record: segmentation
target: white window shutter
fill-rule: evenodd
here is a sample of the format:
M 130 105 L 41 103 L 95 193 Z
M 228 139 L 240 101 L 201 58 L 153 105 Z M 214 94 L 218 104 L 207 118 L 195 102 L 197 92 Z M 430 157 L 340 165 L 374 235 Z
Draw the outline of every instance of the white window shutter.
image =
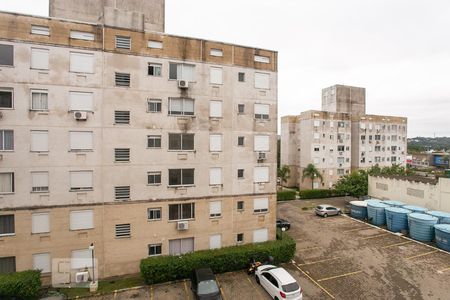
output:
M 78 110 L 83 111 L 93 111 L 93 93 L 85 92 L 70 92 L 69 99 L 70 103 L 69 104 L 69 110 L 74 111 Z
M 266 73 L 255 72 L 255 88 L 266 89 L 270 89 L 270 74 Z
M 38 254 L 33 254 L 33 269 L 40 270 L 42 270 L 42 273 L 50 273 L 51 271 L 51 262 L 50 253 L 42 253 Z
M 32 232 L 33 234 L 42 233 L 46 233 L 50 232 L 50 220 L 49 213 L 35 213 L 33 214 L 32 215 Z
M 215 234 L 217 235 L 211 235 L 210 238 L 210 249 L 216 249 L 221 248 L 221 235 L 219 234 Z
M 89 73 L 93 73 L 94 71 L 94 54 L 90 53 L 70 52 L 70 71 L 72 72 Z
M 212 100 L 210 102 L 210 117 L 218 117 L 218 118 L 222 117 L 222 101 Z
M 48 131 L 31 131 L 31 151 L 42 152 L 47 152 L 48 150 Z
M 222 168 L 210 168 L 210 185 L 217 185 L 222 184 Z
M 254 151 L 269 151 L 269 136 L 267 135 L 255 135 L 254 138 Z
M 269 104 L 255 104 L 254 107 L 254 114 L 262 114 L 269 115 Z
M 318 120 L 314 120 L 314 127 L 319 127 L 320 125 L 320 121 Z
M 31 173 L 32 181 L 32 187 L 48 187 L 49 185 L 48 172 L 33 172 Z
M 257 198 L 259 199 L 254 199 L 254 211 L 259 210 L 259 211 L 264 210 L 268 210 L 269 206 L 269 199 L 267 198 Z
M 320 134 L 318 133 L 314 133 L 314 139 L 319 139 L 320 138 Z
M 36 69 L 48 70 L 49 68 L 49 50 L 47 49 L 31 48 L 31 68 Z
M 218 152 L 222 151 L 222 135 L 210 135 L 210 151 L 213 152 Z
M 83 249 L 81 250 L 73 250 L 71 254 L 71 269 L 83 269 L 87 267 L 92 267 L 92 251 L 88 249 Z
M 269 167 L 254 167 L 254 182 L 257 183 L 265 182 L 269 182 Z
M 210 69 L 210 83 L 213 84 L 222 84 L 223 82 L 223 70 L 222 68 L 212 67 Z
M 70 186 L 72 189 L 87 188 L 92 188 L 93 186 L 93 171 L 71 171 L 70 174 Z
M 94 215 L 93 210 L 84 210 L 82 211 L 71 211 L 70 214 L 70 230 L 72 230 L 89 229 L 94 228 L 94 224 L 93 215 Z
M 209 202 L 210 208 L 210 215 L 221 215 L 221 201 L 211 201 L 213 202 Z
M 92 132 L 84 131 L 85 132 L 77 131 L 72 131 L 69 133 L 70 137 L 70 149 L 73 150 L 92 150 L 93 148 L 93 134 Z
M 264 242 L 268 240 L 268 229 L 265 228 L 263 229 L 254 230 L 253 233 L 253 242 L 255 243 L 260 242 Z
M 70 38 L 75 39 L 86 40 L 90 41 L 94 41 L 95 37 L 93 33 L 77 31 L 70 31 Z

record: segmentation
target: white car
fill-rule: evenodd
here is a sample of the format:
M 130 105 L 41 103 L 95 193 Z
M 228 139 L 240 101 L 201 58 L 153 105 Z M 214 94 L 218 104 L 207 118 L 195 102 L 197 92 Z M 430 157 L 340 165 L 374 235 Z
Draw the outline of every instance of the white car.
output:
M 303 300 L 303 291 L 297 282 L 284 268 L 278 267 L 271 265 L 263 265 L 258 267 L 255 273 L 257 283 L 264 287 L 264 288 L 270 295 L 274 299 L 282 300 L 281 299 L 299 300 Z

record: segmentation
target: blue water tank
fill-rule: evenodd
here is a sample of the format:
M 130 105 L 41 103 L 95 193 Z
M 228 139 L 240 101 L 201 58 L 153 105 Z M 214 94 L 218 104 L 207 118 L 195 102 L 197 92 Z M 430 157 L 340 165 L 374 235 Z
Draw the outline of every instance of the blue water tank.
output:
M 436 225 L 439 219 L 430 215 L 419 213 L 411 213 L 408 215 L 408 219 L 409 231 L 410 237 L 416 240 L 424 242 L 432 242 L 434 235 L 434 225 Z
M 448 251 L 450 251 L 450 224 L 438 224 L 434 226 L 435 230 L 435 237 L 437 246 L 442 249 Z
M 386 220 L 386 222 L 388 230 L 395 232 L 399 232 L 403 230 L 407 230 L 408 228 L 408 214 L 412 212 L 408 210 L 403 208 L 397 207 L 387 207 L 389 208 L 385 208 Z
M 385 208 L 389 208 L 390 206 L 381 202 L 369 201 L 367 204 L 367 214 L 369 222 L 373 224 L 378 226 L 385 225 L 386 223 L 386 219 Z
M 350 201 L 351 211 L 350 210 L 350 215 L 354 218 L 362 220 L 367 219 L 367 202 L 365 201 Z
M 391 206 L 396 207 L 401 207 L 405 205 L 406 204 L 400 201 L 390 200 L 386 200 L 382 202 L 384 203 Z
M 441 224 L 450 224 L 450 213 L 446 212 L 438 211 L 428 211 L 427 214 L 431 215 L 438 218 L 439 219 L 438 223 Z
M 423 207 L 411 205 L 405 205 L 401 207 L 409 210 L 413 212 L 414 213 L 425 213 L 429 210 Z

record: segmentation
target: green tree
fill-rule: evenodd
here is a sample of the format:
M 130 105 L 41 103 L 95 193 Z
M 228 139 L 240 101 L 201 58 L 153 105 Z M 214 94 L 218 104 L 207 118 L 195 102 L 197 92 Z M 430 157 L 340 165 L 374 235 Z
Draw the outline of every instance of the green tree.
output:
M 351 196 L 356 197 L 364 196 L 368 194 L 368 171 L 362 170 L 358 170 L 360 171 L 355 171 L 348 175 L 341 177 L 335 185 L 335 190 Z
M 284 165 L 279 168 L 278 168 L 277 172 L 277 176 L 279 177 L 281 181 L 281 186 L 283 183 L 287 183 L 287 181 L 290 177 L 290 170 L 288 166 L 286 165 Z
M 322 183 L 323 179 L 323 178 L 319 170 L 312 164 L 308 164 L 306 168 L 303 171 L 302 175 L 302 180 L 303 182 L 304 178 L 309 178 L 311 179 L 312 189 L 314 189 L 314 182 L 315 178 L 321 179 L 320 180 Z

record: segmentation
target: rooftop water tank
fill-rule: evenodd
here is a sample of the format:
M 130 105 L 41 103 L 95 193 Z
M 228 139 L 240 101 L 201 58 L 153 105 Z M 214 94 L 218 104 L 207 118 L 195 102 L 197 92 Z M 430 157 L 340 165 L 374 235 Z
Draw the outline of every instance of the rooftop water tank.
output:
M 435 230 L 435 237 L 437 246 L 442 249 L 448 251 L 450 251 L 450 224 L 438 224 L 434 226 Z
M 386 222 L 388 230 L 395 232 L 399 232 L 403 230 L 407 230 L 408 228 L 408 214 L 412 212 L 408 210 L 403 208 L 397 207 L 389 207 L 385 209 L 386 218 Z
M 446 212 L 438 211 L 428 211 L 427 214 L 431 215 L 438 218 L 439 219 L 438 223 L 441 224 L 450 224 L 450 213 Z
M 423 207 L 411 205 L 405 205 L 401 207 L 409 210 L 413 212 L 414 213 L 425 213 L 429 210 Z
M 400 201 L 392 200 L 386 200 L 382 202 L 384 203 L 391 206 L 396 207 L 401 207 L 405 205 L 406 204 Z
M 358 219 L 363 220 L 367 218 L 367 202 L 365 201 L 350 201 L 351 211 L 350 210 L 350 215 L 354 218 Z
M 380 202 L 371 201 L 367 203 L 367 214 L 369 222 L 373 224 L 378 226 L 385 225 L 386 223 L 386 219 L 385 208 L 389 208 L 390 206 L 381 202 Z
M 434 225 L 436 225 L 439 219 L 430 215 L 419 213 L 411 213 L 408 215 L 408 219 L 409 231 L 410 237 L 416 240 L 424 242 L 432 242 L 434 235 Z

